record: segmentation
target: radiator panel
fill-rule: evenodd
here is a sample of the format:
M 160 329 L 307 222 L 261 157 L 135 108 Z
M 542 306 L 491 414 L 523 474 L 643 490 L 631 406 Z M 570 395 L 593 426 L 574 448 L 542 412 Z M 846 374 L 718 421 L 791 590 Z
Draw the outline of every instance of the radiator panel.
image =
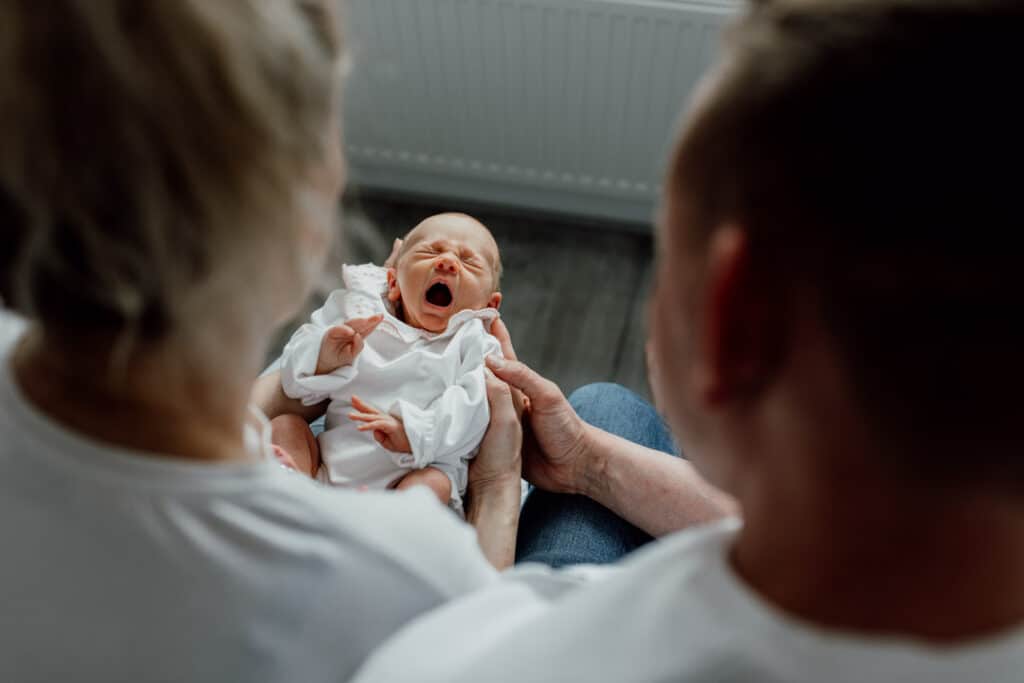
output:
M 660 189 L 659 184 L 680 109 L 701 74 L 713 60 L 721 27 L 737 11 L 734 3 L 633 2 L 590 0 L 348 0 L 348 35 L 353 64 L 346 93 L 346 147 L 352 181 L 367 186 L 467 200 L 500 203 L 619 220 L 648 222 Z

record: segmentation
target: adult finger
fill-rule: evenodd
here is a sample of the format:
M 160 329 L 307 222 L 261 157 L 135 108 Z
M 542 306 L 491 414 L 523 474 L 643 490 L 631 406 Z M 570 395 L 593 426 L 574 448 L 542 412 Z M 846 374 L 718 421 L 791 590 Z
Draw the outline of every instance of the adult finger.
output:
M 381 418 L 379 413 L 352 412 L 347 416 L 352 420 L 366 422 L 380 420 Z
M 510 387 L 489 371 L 485 372 L 487 393 L 490 409 L 490 421 L 476 458 L 471 462 L 469 473 L 470 488 L 474 489 L 481 482 L 493 481 L 513 474 L 517 480 L 521 476 L 522 466 L 521 453 L 523 429 L 515 410 Z
M 491 408 L 492 419 L 495 417 L 506 417 L 509 415 L 516 415 L 515 408 L 510 388 L 508 384 L 500 379 L 492 372 L 488 370 L 485 372 L 487 397 Z
M 358 333 L 353 336 L 351 343 L 351 351 L 353 358 L 358 355 L 362 350 L 364 346 L 364 337 Z
M 505 382 L 499 378 L 497 378 L 489 368 L 485 368 L 488 384 L 488 391 L 492 391 L 490 384 L 492 381 L 504 386 L 510 393 L 516 416 L 520 419 L 527 408 L 529 401 L 525 395 L 520 389 L 510 386 Z
M 497 318 L 492 324 L 491 329 L 491 334 L 498 340 L 505 358 L 514 361 L 518 359 L 512 343 L 510 334 L 507 327 L 501 318 Z
M 492 370 L 495 375 L 513 387 L 522 391 L 533 405 L 542 405 L 546 402 L 558 400 L 562 397 L 561 391 L 556 384 L 537 373 L 522 362 L 503 360 L 490 355 L 486 360 L 488 368 Z
M 498 318 L 492 323 L 491 332 L 494 337 L 498 340 L 505 358 L 513 361 L 518 360 L 515 350 L 512 343 L 510 334 L 507 327 L 502 319 Z M 512 393 L 512 397 L 516 410 L 516 414 L 521 418 L 524 412 L 528 409 L 529 401 L 520 389 L 513 388 Z

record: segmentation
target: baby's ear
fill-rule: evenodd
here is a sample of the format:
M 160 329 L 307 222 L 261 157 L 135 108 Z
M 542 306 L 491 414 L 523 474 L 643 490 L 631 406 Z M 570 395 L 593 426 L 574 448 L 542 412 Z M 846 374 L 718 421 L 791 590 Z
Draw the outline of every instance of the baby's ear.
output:
M 401 294 L 395 268 L 389 267 L 387 270 L 387 297 L 390 302 L 395 303 L 401 298 Z
M 489 299 L 487 304 L 487 308 L 499 309 L 502 301 L 502 294 L 499 292 L 494 292 Z

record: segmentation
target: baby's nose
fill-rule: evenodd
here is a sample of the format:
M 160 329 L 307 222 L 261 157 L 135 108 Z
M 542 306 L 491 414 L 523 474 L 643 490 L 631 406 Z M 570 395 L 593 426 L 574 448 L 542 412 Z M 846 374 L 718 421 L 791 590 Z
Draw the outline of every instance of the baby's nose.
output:
M 435 269 L 441 272 L 453 274 L 457 273 L 459 265 L 458 260 L 449 254 L 443 254 L 438 257 L 435 263 Z

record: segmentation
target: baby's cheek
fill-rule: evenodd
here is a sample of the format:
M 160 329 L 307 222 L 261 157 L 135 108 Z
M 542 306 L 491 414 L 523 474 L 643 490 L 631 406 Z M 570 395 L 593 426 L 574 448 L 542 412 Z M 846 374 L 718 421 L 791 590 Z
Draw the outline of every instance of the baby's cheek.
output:
M 468 289 L 467 294 L 467 300 L 465 303 L 468 308 L 478 309 L 486 307 L 488 302 L 489 294 L 481 281 L 474 281 Z

